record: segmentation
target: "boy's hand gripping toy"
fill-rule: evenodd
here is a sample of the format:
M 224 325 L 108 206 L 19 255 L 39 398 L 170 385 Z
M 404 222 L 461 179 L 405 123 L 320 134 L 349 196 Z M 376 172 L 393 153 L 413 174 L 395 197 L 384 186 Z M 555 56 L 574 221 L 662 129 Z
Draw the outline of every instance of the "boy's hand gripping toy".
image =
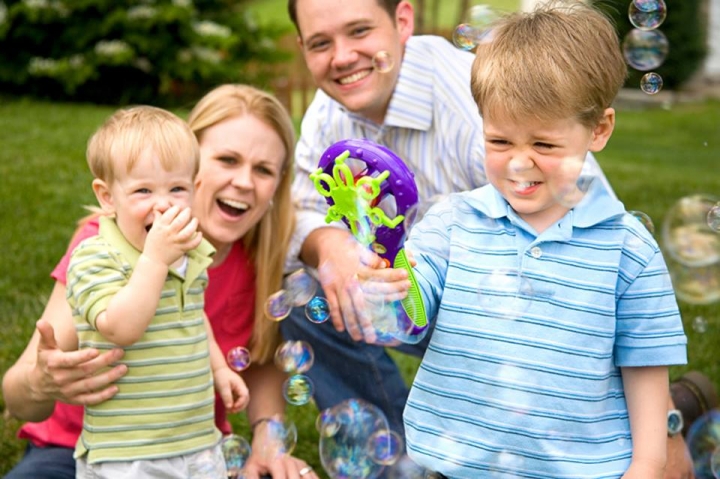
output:
M 401 307 L 397 308 L 397 318 L 399 334 L 396 338 L 406 342 L 415 342 L 424 337 L 428 324 L 423 302 L 415 278 L 404 249 L 405 231 L 404 221 L 408 213 L 418 202 L 418 194 L 413 174 L 399 157 L 389 149 L 365 139 L 351 139 L 338 142 L 330 146 L 321 157 L 317 170 L 310 177 L 319 193 L 323 195 L 330 206 L 326 218 L 327 223 L 342 219 L 360 243 L 369 247 L 394 268 L 405 268 L 411 284 L 407 297 L 400 302 Z M 388 217 L 388 213 L 378 206 L 389 196 L 394 198 L 395 208 L 394 217 Z M 353 164 L 363 165 L 362 171 L 354 173 L 346 162 L 350 158 Z

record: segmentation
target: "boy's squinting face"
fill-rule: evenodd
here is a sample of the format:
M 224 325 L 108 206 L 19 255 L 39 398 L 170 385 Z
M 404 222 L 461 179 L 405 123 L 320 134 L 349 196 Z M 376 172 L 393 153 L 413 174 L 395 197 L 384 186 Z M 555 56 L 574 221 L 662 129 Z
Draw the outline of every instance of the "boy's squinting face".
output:
M 405 44 L 413 29 L 413 8 L 408 2 L 400 2 L 393 19 L 375 0 L 297 0 L 297 19 L 300 42 L 306 63 L 317 86 L 349 110 L 362 115 L 378 124 L 383 122 L 398 77 Z M 373 68 L 373 57 L 381 51 L 388 52 L 393 66 L 389 72 L 380 72 Z
M 574 119 L 550 121 L 536 121 L 510 122 L 501 116 L 497 118 L 489 115 L 483 117 L 486 152 L 486 173 L 489 181 L 508 202 L 515 212 L 539 233 L 563 217 L 572 205 L 565 203 L 557 194 L 573 188 L 580 174 L 582 164 L 588 151 L 600 151 L 609 139 L 614 123 L 614 111 L 607 109 L 606 115 L 597 127 L 591 129 Z
M 194 192 L 194 167 L 189 163 L 176 165 L 169 171 L 165 170 L 156 154 L 151 149 L 145 149 L 129 172 L 122 166 L 115 168 L 115 178 L 105 191 L 105 200 L 109 201 L 110 207 L 115 213 L 118 227 L 130 244 L 138 250 L 143 251 L 147 234 L 155 219 L 156 212 L 163 213 L 172 206 L 177 206 L 181 209 L 191 206 Z M 96 194 L 104 193 L 96 190 Z

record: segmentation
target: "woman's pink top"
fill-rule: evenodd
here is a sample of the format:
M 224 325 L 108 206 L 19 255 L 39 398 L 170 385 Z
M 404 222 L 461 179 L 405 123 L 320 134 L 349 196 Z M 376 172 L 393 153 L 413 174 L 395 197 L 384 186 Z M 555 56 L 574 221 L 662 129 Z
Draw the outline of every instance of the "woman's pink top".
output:
M 205 293 L 205 310 L 211 324 L 215 338 L 224 354 L 234 347 L 248 345 L 250 339 L 254 321 L 255 287 L 255 274 L 253 265 L 240 242 L 236 242 L 227 258 L 221 265 L 208 269 L 209 283 Z M 57 446 L 74 448 L 82 429 L 83 415 L 83 407 L 57 402 L 52 416 L 41 422 L 24 424 L 18 432 L 18 436 L 29 440 L 37 446 Z M 98 233 L 98 221 L 94 219 L 87 223 L 73 239 L 63 257 L 50 275 L 61 284 L 66 284 L 66 275 L 71 252 L 79 242 Z M 225 409 L 216 395 L 216 424 L 223 434 L 229 434 L 231 429 L 226 417 Z

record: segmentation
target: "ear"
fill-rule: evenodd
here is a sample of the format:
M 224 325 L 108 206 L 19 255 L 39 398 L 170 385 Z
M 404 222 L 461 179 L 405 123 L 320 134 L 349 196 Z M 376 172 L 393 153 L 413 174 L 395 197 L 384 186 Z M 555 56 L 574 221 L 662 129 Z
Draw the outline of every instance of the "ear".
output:
M 397 6 L 395 14 L 395 21 L 400 35 L 401 43 L 403 46 L 414 32 L 414 11 L 413 6 L 408 0 L 403 0 Z
M 113 200 L 109 185 L 105 181 L 95 178 L 92 183 L 92 188 L 95 195 L 101 207 L 105 213 L 112 214 L 115 212 Z
M 595 152 L 601 151 L 605 147 L 613 132 L 615 123 L 615 110 L 612 108 L 608 108 L 604 111 L 603 116 L 593 130 L 593 137 L 589 149 L 590 151 Z

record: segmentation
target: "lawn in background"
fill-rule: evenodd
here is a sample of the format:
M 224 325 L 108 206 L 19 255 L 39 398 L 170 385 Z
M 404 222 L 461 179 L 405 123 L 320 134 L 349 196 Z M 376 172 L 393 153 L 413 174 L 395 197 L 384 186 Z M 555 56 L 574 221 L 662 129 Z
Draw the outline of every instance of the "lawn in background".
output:
M 52 286 L 49 273 L 63 253 L 77 220 L 86 213 L 81 206 L 94 203 L 84 151 L 87 140 L 97 126 L 112 112 L 112 108 L 89 105 L 61 104 L 3 98 L 0 102 L 0 175 L 4 183 L 0 191 L 0 266 L 0 313 L 4 326 L 0 331 L 0 372 L 4 373 L 21 352 L 30 336 Z M 597 156 L 615 190 L 628 209 L 643 211 L 651 217 L 659 232 L 664 214 L 681 197 L 697 193 L 720 195 L 720 177 L 716 171 L 720 158 L 720 102 L 708 102 L 643 111 L 625 111 L 619 107 L 616 131 L 607 148 Z M 673 368 L 671 372 L 674 378 L 688 369 L 698 369 L 709 375 L 716 384 L 720 384 L 720 366 L 715 353 L 720 342 L 720 322 L 717 305 L 695 306 L 680 303 L 689 340 L 689 367 Z M 300 441 L 296 453 L 320 469 L 317 453 L 318 436 L 314 426 L 317 410 L 311 405 L 300 407 L 288 406 L 289 415 L 297 423 Z M 0 432 L 0 475 L 6 473 L 21 454 L 25 444 L 14 437 L 20 422 L 2 418 Z M 409 381 L 417 366 L 417 359 L 396 355 Z M 704 317 L 709 325 L 703 334 L 690 327 L 697 316 Z M 239 433 L 248 433 L 244 415 L 233 419 Z

